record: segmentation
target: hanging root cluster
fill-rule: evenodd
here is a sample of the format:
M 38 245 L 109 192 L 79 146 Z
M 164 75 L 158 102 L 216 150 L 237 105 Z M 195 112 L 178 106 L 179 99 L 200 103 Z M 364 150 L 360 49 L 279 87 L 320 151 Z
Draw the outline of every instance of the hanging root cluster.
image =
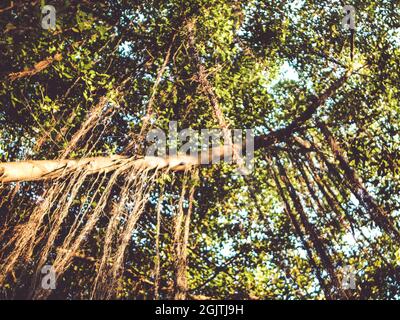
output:
M 14 283 L 12 287 L 18 287 L 19 281 L 26 286 L 26 281 L 20 280 L 26 278 L 31 279 L 28 286 L 29 298 L 45 299 L 52 291 L 42 289 L 40 281 L 42 277 L 41 271 L 44 265 L 51 265 L 55 273 L 58 282 L 73 263 L 74 258 L 81 255 L 90 238 L 98 234 L 100 229 L 106 232 L 101 232 L 100 247 L 94 254 L 96 274 L 90 295 L 93 298 L 109 298 L 116 293 L 119 279 L 123 272 L 125 250 L 132 239 L 132 234 L 149 201 L 150 195 L 161 172 L 157 166 L 150 167 L 131 158 L 123 161 L 116 161 L 112 171 L 103 171 L 94 175 L 89 166 L 83 166 L 71 171 L 65 171 L 60 177 L 45 184 L 39 183 L 34 191 L 32 184 L 27 188 L 34 196 L 34 200 L 24 208 L 23 203 L 16 203 L 27 196 L 21 188 L 21 183 L 7 187 L 1 186 L 2 198 L 0 208 L 6 201 L 9 207 L 14 201 L 19 212 L 11 208 L 0 236 L 0 240 L 4 245 L 0 251 L 0 287 L 6 288 L 6 284 Z M 88 114 L 82 126 L 72 137 L 68 146 L 61 154 L 61 159 L 65 159 L 75 150 L 83 150 L 86 156 L 90 154 L 104 133 L 105 129 L 98 131 L 98 127 L 106 127 L 108 119 L 113 115 L 115 106 L 104 97 Z

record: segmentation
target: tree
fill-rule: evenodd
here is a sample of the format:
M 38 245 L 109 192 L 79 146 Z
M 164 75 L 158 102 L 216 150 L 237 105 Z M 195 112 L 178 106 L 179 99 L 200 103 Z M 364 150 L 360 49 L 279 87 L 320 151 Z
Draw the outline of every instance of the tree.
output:
M 399 62 L 399 10 L 389 1 L 355 1 L 357 28 L 353 35 L 341 28 L 343 14 L 341 1 L 305 1 L 296 5 L 282 1 L 168 0 L 158 1 L 51 1 L 57 12 L 57 30 L 40 29 L 42 1 L 14 1 L 0 8 L 1 43 L 0 124 L 0 221 L 1 225 L 0 278 L 2 298 L 106 298 L 135 299 L 273 298 L 296 299 L 303 298 L 336 299 L 362 298 L 397 299 L 399 294 L 399 231 L 398 106 L 400 78 L 396 68 Z M 167 131 L 170 121 L 176 121 L 179 128 L 220 128 L 227 138 L 231 128 L 256 130 L 254 169 L 251 175 L 238 175 L 235 164 L 225 163 L 203 166 L 195 156 L 146 157 L 146 133 L 157 127 Z M 50 264 L 58 277 L 55 291 L 41 288 L 41 269 Z M 349 266 L 354 272 L 356 288 L 342 286 Z M 210 149 L 210 157 L 227 153 L 225 147 Z

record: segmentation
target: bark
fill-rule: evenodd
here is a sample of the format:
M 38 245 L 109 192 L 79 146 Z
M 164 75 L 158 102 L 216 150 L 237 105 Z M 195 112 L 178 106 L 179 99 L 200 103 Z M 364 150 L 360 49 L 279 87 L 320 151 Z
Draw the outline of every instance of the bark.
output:
M 161 218 L 162 220 L 161 212 L 162 206 L 164 199 L 164 194 L 165 190 L 164 186 L 163 186 L 160 191 L 161 196 L 159 200 L 158 201 L 156 213 L 155 247 L 156 255 L 155 254 L 154 269 L 154 286 L 153 284 L 154 292 L 154 300 L 159 300 L 160 279 L 161 277 L 160 273 L 161 261 L 160 250 L 161 222 Z
M 341 78 L 336 81 L 327 89 L 319 96 L 312 96 L 308 102 L 305 111 L 303 112 L 287 126 L 284 128 L 273 131 L 267 135 L 262 137 L 258 137 L 258 143 L 265 145 L 272 145 L 286 140 L 301 129 L 302 125 L 312 118 L 312 117 L 321 106 L 324 105 L 328 98 L 332 97 L 336 93 L 338 89 L 344 85 L 353 72 L 350 68 Z
M 274 168 L 272 170 L 274 180 L 280 196 L 283 202 L 284 206 L 284 210 L 286 214 L 291 222 L 295 232 L 301 241 L 303 246 L 306 251 L 310 264 L 327 299 L 332 299 L 331 292 L 330 294 L 330 289 L 323 279 L 320 269 L 317 264 L 313 256 L 311 248 L 312 246 L 306 238 L 302 231 L 300 224 L 295 215 L 290 205 L 288 200 L 285 195 L 283 188 L 278 178 L 278 174 Z
M 21 78 L 32 76 L 42 71 L 52 64 L 52 63 L 61 61 L 62 59 L 62 55 L 58 53 L 53 56 L 55 57 L 49 57 L 44 60 L 39 62 L 35 64 L 33 68 L 26 70 L 9 74 L 8 76 L 11 81 L 14 81 Z
M 190 45 L 189 50 L 190 54 L 194 61 L 195 67 L 197 70 L 197 80 L 199 84 L 201 89 L 206 95 L 209 100 L 211 105 L 213 109 L 215 119 L 217 120 L 220 127 L 224 131 L 228 130 L 228 125 L 226 121 L 223 113 L 220 107 L 218 99 L 216 95 L 210 82 L 207 77 L 207 71 L 205 67 L 201 62 L 200 55 L 196 47 L 195 30 L 195 22 L 196 21 L 192 20 L 187 23 L 186 28 L 187 26 L 189 45 Z
M 196 47 L 195 30 L 195 20 L 191 20 L 187 22 L 186 27 L 188 34 L 189 48 L 189 52 L 194 61 L 193 61 L 197 70 L 196 77 L 200 88 L 204 93 L 208 99 L 212 107 L 214 119 L 218 122 L 219 128 L 221 128 L 223 133 L 224 139 L 230 146 L 233 146 L 233 142 L 232 137 L 230 133 L 230 127 L 228 123 L 225 118 L 223 111 L 220 106 L 217 95 L 215 93 L 212 85 L 208 79 L 207 71 L 205 66 L 201 61 L 200 54 Z M 233 158 L 234 162 L 240 165 L 244 164 L 243 163 L 243 159 L 241 158 L 237 149 L 233 147 Z
M 56 179 L 76 171 L 85 170 L 90 174 L 103 173 L 111 172 L 122 166 L 126 166 L 126 170 L 133 167 L 146 169 L 150 170 L 155 169 L 169 169 L 173 171 L 183 171 L 202 164 L 201 155 L 194 157 L 185 155 L 181 155 L 166 157 L 141 157 L 139 158 L 114 155 L 109 157 L 96 157 L 84 158 L 76 160 L 61 159 L 55 160 L 34 160 L 4 163 L 0 163 L 0 183 L 23 182 Z M 226 145 L 211 149 L 208 154 L 208 163 L 215 163 L 217 159 L 223 159 L 227 154 L 231 160 L 233 148 Z M 254 146 L 256 150 L 265 147 L 271 147 L 273 140 L 262 137 L 255 137 Z
M 300 199 L 295 189 L 290 181 L 285 169 L 278 159 L 276 162 L 279 171 L 280 177 L 286 187 L 295 209 L 299 215 L 301 223 L 309 237 L 325 269 L 329 274 L 332 281 L 334 285 L 338 290 L 340 294 L 341 298 L 347 298 L 345 292 L 341 289 L 341 285 L 337 275 L 336 274 L 334 265 L 326 247 L 325 241 L 324 241 L 316 228 L 309 220 L 304 209 Z
M 178 213 L 175 219 L 174 246 L 175 257 L 174 266 L 175 277 L 174 278 L 174 300 L 186 300 L 188 288 L 187 273 L 188 240 L 189 238 L 190 224 L 194 192 L 194 186 L 190 189 L 189 204 L 190 205 L 186 213 L 183 207 L 183 201 L 185 197 L 186 187 L 184 184 L 182 191 L 179 206 Z
M 171 43 L 168 49 L 166 54 L 162 65 L 158 71 L 156 79 L 154 83 L 151 91 L 151 95 L 147 105 L 146 112 L 145 116 L 142 118 L 143 124 L 139 134 L 136 138 L 132 139 L 131 143 L 126 147 L 124 153 L 126 154 L 128 153 L 137 146 L 140 141 L 141 143 L 145 136 L 145 134 L 151 126 L 150 120 L 154 117 L 154 106 L 159 89 L 160 83 L 170 61 L 171 56 L 174 43 L 175 42 L 176 34 L 174 34 L 171 40 Z
M 0 8 L 0 14 L 1 14 L 10 10 L 14 9 L 18 9 L 22 6 L 26 5 L 27 4 L 31 6 L 29 7 L 33 7 L 37 5 L 38 1 L 39 0 L 25 1 L 26 0 L 21 1 L 13 0 L 15 1 L 11 1 L 10 5 L 6 7 L 2 8 Z
M 341 213 L 343 213 L 347 219 L 350 228 L 353 234 L 355 233 L 354 229 L 357 223 L 354 219 L 341 204 L 338 200 L 336 195 L 331 186 L 323 177 L 319 172 L 319 171 L 314 165 L 314 160 L 319 161 L 313 157 L 311 157 L 310 151 L 316 151 L 317 149 L 315 145 L 312 146 L 310 143 L 300 139 L 295 139 L 299 146 L 307 151 L 305 155 L 307 160 L 307 164 L 306 168 L 315 183 L 316 184 L 326 200 L 329 206 L 336 214 L 339 220 L 343 227 L 347 228 L 347 227 Z M 336 176 L 332 176 L 329 170 L 327 175 L 329 175 L 331 184 L 333 184 L 336 188 L 341 196 L 346 200 L 347 197 L 335 182 L 334 180 Z M 325 161 L 324 164 L 319 164 L 320 167 L 327 163 Z
M 321 131 L 328 142 L 333 153 L 336 159 L 339 163 L 340 168 L 343 170 L 344 174 L 350 185 L 354 194 L 361 203 L 366 207 L 375 223 L 388 233 L 392 235 L 398 242 L 400 238 L 400 233 L 395 226 L 390 220 L 389 214 L 379 205 L 368 191 L 363 183 L 362 179 L 358 175 L 356 171 L 352 168 L 344 152 L 328 128 L 324 123 L 320 122 L 319 121 L 318 126 Z

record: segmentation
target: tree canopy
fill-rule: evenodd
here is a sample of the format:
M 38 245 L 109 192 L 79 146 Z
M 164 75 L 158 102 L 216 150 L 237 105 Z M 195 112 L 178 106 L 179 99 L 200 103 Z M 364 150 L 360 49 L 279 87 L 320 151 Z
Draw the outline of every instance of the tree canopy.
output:
M 107 299 L 398 299 L 400 294 L 400 156 L 400 72 L 400 5 L 394 1 L 353 1 L 356 29 L 342 28 L 344 2 L 336 0 L 269 1 L 253 0 L 151 0 L 145 1 L 37 0 L 2 2 L 0 12 L 0 298 Z M 154 127 L 167 131 L 172 120 L 177 122 L 179 129 L 254 129 L 255 137 L 254 170 L 248 175 L 240 175 L 234 163 L 189 166 L 183 159 L 163 166 L 141 164 L 148 146 L 144 136 Z M 42 171 L 31 181 L 7 179 L 7 172 L 21 173 L 21 165 L 38 165 Z M 41 288 L 44 265 L 54 266 L 58 281 L 55 291 Z M 41 27 L 43 5 L 56 8 L 56 28 L 47 30 Z M 348 269 L 353 270 L 355 286 L 350 289 L 342 285 Z M 36 160 L 54 161 L 50 169 Z M 100 165 L 86 159 L 103 159 Z

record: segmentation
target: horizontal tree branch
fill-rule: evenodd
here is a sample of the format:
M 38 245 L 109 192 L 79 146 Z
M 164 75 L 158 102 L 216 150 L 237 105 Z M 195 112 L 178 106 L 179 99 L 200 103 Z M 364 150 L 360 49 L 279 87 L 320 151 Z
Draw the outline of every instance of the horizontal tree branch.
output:
M 172 171 L 183 171 L 199 165 L 203 163 L 215 163 L 217 159 L 221 159 L 225 157 L 232 158 L 232 149 L 228 146 L 222 146 L 220 147 L 212 148 L 208 153 L 204 153 L 197 156 L 180 155 L 164 157 L 158 157 L 148 156 L 139 158 L 119 156 L 85 158 L 77 160 L 34 160 L 4 163 L 0 163 L 0 183 L 22 182 L 54 179 L 62 177 L 74 172 L 83 171 L 87 174 L 106 173 L 117 170 L 125 171 L 133 168 L 147 170 L 164 169 L 168 169 Z

